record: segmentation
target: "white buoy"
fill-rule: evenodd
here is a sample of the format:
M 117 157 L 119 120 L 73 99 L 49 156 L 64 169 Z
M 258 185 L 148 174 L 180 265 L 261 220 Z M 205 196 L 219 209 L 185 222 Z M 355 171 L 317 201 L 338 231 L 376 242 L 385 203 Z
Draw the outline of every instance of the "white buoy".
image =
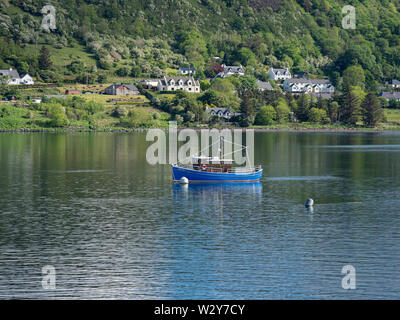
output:
M 312 207 L 314 204 L 314 200 L 310 198 L 306 200 L 305 205 L 307 207 Z
M 179 181 L 180 184 L 188 184 L 189 182 L 189 181 L 186 177 L 182 177 Z

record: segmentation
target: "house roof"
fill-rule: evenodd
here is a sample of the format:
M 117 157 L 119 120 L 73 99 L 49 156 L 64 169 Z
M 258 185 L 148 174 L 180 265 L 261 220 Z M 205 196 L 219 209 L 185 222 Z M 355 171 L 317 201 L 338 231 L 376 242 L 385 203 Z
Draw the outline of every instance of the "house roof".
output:
M 264 82 L 259 80 L 257 80 L 257 84 L 259 88 L 259 89 L 263 90 L 267 90 L 272 91 L 273 89 L 272 85 L 268 82 Z
M 223 64 L 222 66 L 224 70 L 224 73 L 243 73 L 244 71 L 244 70 L 243 66 L 239 65 L 241 66 L 227 66 Z
M 135 85 L 125 84 L 114 84 L 106 88 L 106 90 L 109 89 L 116 90 L 123 86 L 130 90 L 134 91 L 138 91 L 138 89 Z
M 229 113 L 227 112 L 231 113 L 231 111 L 227 108 L 221 108 L 215 107 L 217 108 L 209 108 L 205 109 L 209 112 L 214 111 L 214 112 L 217 113 L 220 111 L 222 111 L 224 113 Z
M 400 81 L 395 79 L 394 79 L 390 81 L 389 84 L 396 85 L 400 85 Z
M 400 92 L 382 92 L 381 96 L 389 100 L 394 99 L 400 99 Z
M 200 86 L 199 81 L 196 80 L 192 77 L 166 77 L 166 76 L 159 80 L 158 79 L 159 83 L 160 84 L 165 86 L 168 85 L 171 80 L 174 80 L 175 83 L 179 81 L 180 80 L 182 80 L 183 84 L 183 85 L 187 85 L 187 82 L 190 81 L 192 82 L 192 85 Z
M 6 69 L 0 70 L 0 77 L 2 76 L 6 76 L 12 79 L 18 79 L 20 78 L 19 74 L 17 70 L 14 70 L 10 68 L 11 69 Z
M 272 72 L 276 75 L 283 75 L 290 74 L 290 72 L 288 68 L 282 69 L 280 69 L 270 68 L 271 72 Z
M 190 71 L 195 72 L 196 70 L 197 69 L 190 67 L 192 68 L 183 67 L 178 69 L 180 70 L 178 71 Z

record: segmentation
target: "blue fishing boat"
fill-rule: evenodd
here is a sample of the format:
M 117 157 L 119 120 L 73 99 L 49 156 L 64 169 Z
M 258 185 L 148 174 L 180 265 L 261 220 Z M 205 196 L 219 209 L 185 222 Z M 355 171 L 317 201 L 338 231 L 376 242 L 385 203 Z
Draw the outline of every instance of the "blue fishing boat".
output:
M 255 182 L 260 181 L 263 171 L 260 165 L 253 167 L 245 166 L 247 167 L 233 167 L 233 159 L 225 159 L 221 157 L 192 156 L 192 163 L 188 165 L 172 165 L 173 182 L 190 183 L 232 183 Z M 221 155 L 223 154 L 221 147 L 220 149 Z

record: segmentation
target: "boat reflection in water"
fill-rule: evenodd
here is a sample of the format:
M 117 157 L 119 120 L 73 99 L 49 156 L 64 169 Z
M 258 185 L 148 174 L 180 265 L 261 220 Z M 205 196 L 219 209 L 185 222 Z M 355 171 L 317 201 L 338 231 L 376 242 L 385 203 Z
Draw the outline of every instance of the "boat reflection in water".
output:
M 193 203 L 198 203 L 199 205 L 203 203 L 210 205 L 215 204 L 220 204 L 237 203 L 237 199 L 240 198 L 247 203 L 251 202 L 253 203 L 262 200 L 262 182 L 249 182 L 247 183 L 204 183 L 182 184 L 173 183 L 173 197 L 175 205 L 181 205 L 183 201 L 187 200 Z

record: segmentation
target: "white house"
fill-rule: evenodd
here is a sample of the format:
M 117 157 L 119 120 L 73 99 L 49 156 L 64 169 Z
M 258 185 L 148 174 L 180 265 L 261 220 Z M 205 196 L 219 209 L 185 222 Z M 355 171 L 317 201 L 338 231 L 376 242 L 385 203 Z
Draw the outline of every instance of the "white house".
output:
M 394 80 L 390 80 L 389 82 L 386 82 L 386 85 L 388 85 L 395 89 L 400 88 L 400 81 L 399 81 L 395 79 L 392 79 Z
M 157 90 L 160 91 L 170 91 L 183 90 L 188 92 L 192 92 L 199 93 L 200 91 L 200 84 L 198 80 L 196 80 L 192 77 L 168 77 L 164 76 L 162 79 L 158 80 Z
M 283 83 L 283 90 L 294 93 L 334 93 L 335 89 L 334 87 L 328 79 L 315 79 L 295 78 L 290 79 L 286 79 Z
M 20 82 L 19 84 L 29 85 L 33 85 L 34 83 L 33 79 L 32 78 L 29 74 L 25 74 L 20 78 Z
M 21 78 L 17 70 L 13 70 L 11 67 L 10 69 L 0 70 L 0 78 L 6 79 L 5 80 L 8 85 L 33 85 L 34 83 L 33 79 L 28 74 L 24 74 Z
M 192 75 L 196 74 L 196 69 L 194 68 L 188 68 L 182 67 L 184 68 L 179 68 L 178 71 L 178 75 Z
M 228 120 L 235 115 L 233 112 L 226 108 L 214 108 L 208 107 L 207 106 L 206 111 L 210 116 L 216 116 L 220 118 L 223 118 Z
M 238 66 L 227 66 L 224 64 L 223 63 L 221 67 L 225 70 L 216 75 L 214 79 L 217 78 L 223 78 L 231 76 L 236 74 L 240 76 L 241 76 L 245 75 L 245 71 L 242 65 Z
M 268 75 L 269 78 L 275 81 L 280 80 L 284 80 L 293 78 L 288 68 L 282 69 L 276 69 L 271 67 L 267 75 Z
M 139 84 L 141 84 L 144 89 L 151 89 L 149 90 L 157 89 L 158 84 L 158 80 L 156 79 L 145 79 L 140 81 L 139 80 Z

